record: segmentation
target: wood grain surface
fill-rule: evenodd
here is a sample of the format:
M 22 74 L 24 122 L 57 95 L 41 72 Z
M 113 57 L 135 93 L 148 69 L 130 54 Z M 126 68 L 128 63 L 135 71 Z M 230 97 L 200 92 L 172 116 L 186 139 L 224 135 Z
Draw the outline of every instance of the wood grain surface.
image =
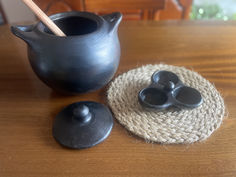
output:
M 114 128 L 106 141 L 92 148 L 83 150 L 72 150 L 61 147 L 53 138 L 51 133 L 53 118 L 63 107 L 76 101 L 89 100 L 106 103 L 106 88 L 96 92 L 74 96 L 65 96 L 55 93 L 37 78 L 30 67 L 26 54 L 26 44 L 9 33 L 9 26 L 0 26 L 0 114 L 0 177 L 42 177 L 46 176 L 53 177 L 104 177 L 108 176 L 147 177 L 151 176 L 170 177 L 231 177 L 236 176 L 236 48 L 236 22 L 207 22 L 188 21 L 150 22 L 133 21 L 122 23 L 119 30 L 122 52 L 121 61 L 117 75 L 145 64 L 152 64 L 163 63 L 180 66 L 195 70 L 212 82 L 223 95 L 227 108 L 228 115 L 219 129 L 207 140 L 189 145 L 164 145 L 148 143 L 132 135 L 115 120 Z

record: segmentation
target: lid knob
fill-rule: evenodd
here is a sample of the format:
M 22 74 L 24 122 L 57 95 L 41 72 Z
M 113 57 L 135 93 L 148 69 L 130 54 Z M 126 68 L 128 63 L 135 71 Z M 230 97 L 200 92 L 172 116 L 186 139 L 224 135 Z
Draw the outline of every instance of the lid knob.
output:
M 88 107 L 86 105 L 80 104 L 82 105 L 78 105 L 73 111 L 73 117 L 78 120 L 84 123 L 89 122 L 92 116 L 90 112 Z

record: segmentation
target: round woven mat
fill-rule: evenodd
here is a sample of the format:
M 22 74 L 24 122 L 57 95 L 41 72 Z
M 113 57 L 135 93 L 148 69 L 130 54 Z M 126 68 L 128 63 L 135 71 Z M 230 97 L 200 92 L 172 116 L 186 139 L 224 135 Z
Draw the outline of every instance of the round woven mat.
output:
M 177 143 L 191 143 L 203 140 L 209 137 L 220 125 L 224 116 L 225 110 L 224 102 L 218 91 L 216 89 L 212 84 L 197 73 L 186 69 L 183 67 L 179 67 L 161 64 L 157 65 L 148 65 L 135 69 L 129 71 L 117 77 L 110 85 L 108 92 L 108 102 L 116 118 L 123 125 L 130 131 L 148 141 L 157 142 L 166 144 Z M 178 75 L 180 79 L 185 85 L 198 89 L 202 95 L 203 99 L 202 105 L 194 109 L 183 109 L 181 110 L 173 108 L 163 111 L 148 111 L 142 108 L 138 101 L 138 92 L 150 84 L 152 74 L 158 70 L 164 70 L 171 71 Z

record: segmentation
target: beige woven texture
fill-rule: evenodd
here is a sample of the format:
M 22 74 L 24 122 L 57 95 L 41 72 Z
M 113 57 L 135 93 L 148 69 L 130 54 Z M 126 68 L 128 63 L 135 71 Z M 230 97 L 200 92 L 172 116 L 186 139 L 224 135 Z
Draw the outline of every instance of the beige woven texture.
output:
M 135 69 L 129 71 L 117 77 L 110 85 L 108 92 L 108 102 L 117 120 L 130 131 L 136 135 L 141 137 L 148 141 L 166 144 L 179 143 L 192 143 L 198 141 L 204 140 L 210 136 L 220 125 L 224 116 L 225 110 L 224 102 L 218 91 L 216 89 L 212 84 L 197 73 L 186 69 L 183 67 L 179 67 L 161 64 L 157 65 L 148 65 Z M 174 108 L 163 111 L 148 111 L 142 108 L 138 101 L 138 92 L 149 85 L 151 81 L 151 77 L 154 72 L 159 70 L 165 70 L 174 72 L 186 86 L 190 86 L 199 90 L 203 98 L 203 102 L 202 105 L 194 109 L 185 109 L 179 110 Z

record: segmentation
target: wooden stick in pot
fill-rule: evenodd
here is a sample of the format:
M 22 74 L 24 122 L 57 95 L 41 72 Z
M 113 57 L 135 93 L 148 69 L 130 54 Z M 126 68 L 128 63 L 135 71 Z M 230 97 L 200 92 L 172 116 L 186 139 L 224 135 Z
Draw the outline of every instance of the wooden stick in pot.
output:
M 59 36 L 66 36 L 56 24 L 41 10 L 32 0 L 22 0 L 34 13 L 51 31 L 56 35 Z

